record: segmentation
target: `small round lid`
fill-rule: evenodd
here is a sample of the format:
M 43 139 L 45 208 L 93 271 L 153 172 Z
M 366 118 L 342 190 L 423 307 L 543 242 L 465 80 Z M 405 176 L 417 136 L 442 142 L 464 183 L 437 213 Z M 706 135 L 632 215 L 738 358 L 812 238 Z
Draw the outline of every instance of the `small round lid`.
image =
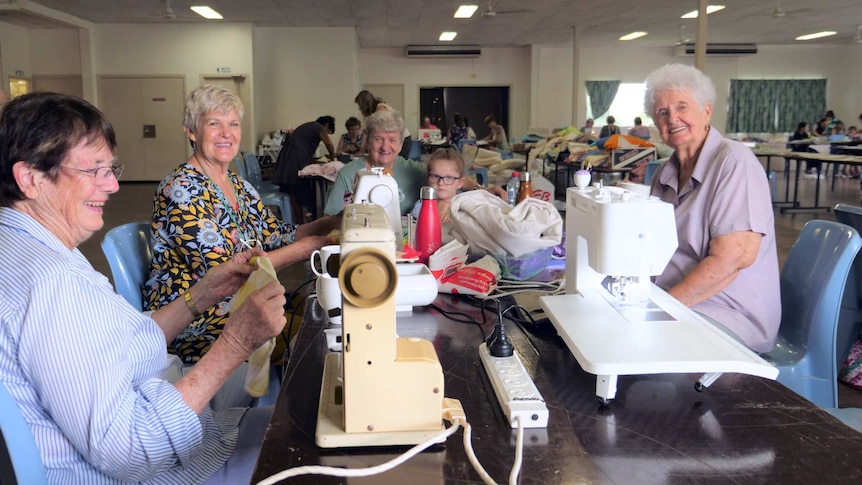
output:
M 431 199 L 437 200 L 437 189 L 433 187 L 427 186 L 423 186 L 420 190 L 420 199 L 426 200 Z
M 530 181 L 530 173 L 528 172 L 521 172 L 520 175 L 520 181 L 524 182 L 526 181 Z

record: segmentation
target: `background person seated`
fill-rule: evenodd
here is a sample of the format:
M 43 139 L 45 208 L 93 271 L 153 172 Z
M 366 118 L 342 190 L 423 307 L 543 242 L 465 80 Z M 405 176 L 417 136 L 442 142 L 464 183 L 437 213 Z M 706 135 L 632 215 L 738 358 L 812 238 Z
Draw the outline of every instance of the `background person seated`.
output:
M 439 128 L 431 123 L 430 117 L 426 116 L 424 116 L 421 121 L 420 125 L 420 129 L 433 130 L 435 130 Z
M 650 132 L 649 128 L 643 125 L 640 117 L 634 117 L 634 126 L 628 130 L 628 135 L 648 140 L 650 139 Z
M 365 138 L 361 128 L 361 122 L 355 117 L 349 117 L 345 124 L 347 132 L 341 136 L 336 151 L 340 154 L 357 155 L 364 152 Z
M 340 170 L 333 186 L 329 192 L 324 213 L 328 215 L 339 214 L 347 204 L 352 203 L 357 174 L 359 170 L 380 167 L 391 172 L 398 186 L 398 195 L 400 214 L 408 215 L 419 198 L 420 188 L 426 184 L 427 176 L 426 167 L 422 162 L 404 159 L 399 154 L 403 140 L 399 135 L 403 129 L 403 117 L 395 110 L 377 111 L 366 119 L 366 127 L 368 135 L 368 153 L 366 158 L 356 159 L 347 164 Z M 475 189 L 477 185 L 475 181 L 469 178 L 464 180 L 464 185 L 467 190 Z M 505 198 L 505 190 L 499 187 L 489 188 L 498 196 Z
M 601 129 L 599 137 L 600 139 L 607 138 L 615 134 L 620 134 L 620 130 L 618 126 L 615 125 L 615 118 L 612 116 L 608 116 L 606 119 L 607 125 Z
M 490 131 L 489 135 L 482 139 L 482 141 L 487 141 L 489 146 L 494 148 L 503 153 L 511 153 L 511 148 L 504 128 L 498 124 L 493 116 L 490 115 L 485 118 L 484 122 Z

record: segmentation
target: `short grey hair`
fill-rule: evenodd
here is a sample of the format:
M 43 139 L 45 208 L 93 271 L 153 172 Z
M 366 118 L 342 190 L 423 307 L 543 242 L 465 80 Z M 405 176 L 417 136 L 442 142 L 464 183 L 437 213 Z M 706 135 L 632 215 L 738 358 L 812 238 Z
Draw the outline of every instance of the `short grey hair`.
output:
M 389 108 L 376 111 L 365 119 L 367 132 L 369 136 L 375 133 L 386 132 L 397 132 L 400 134 L 404 132 L 404 120 L 401 114 L 395 109 Z
M 227 114 L 234 109 L 241 120 L 244 114 L 243 104 L 238 95 L 229 89 L 211 84 L 206 84 L 195 89 L 190 93 L 186 103 L 183 119 L 183 126 L 192 133 L 197 134 L 201 121 L 206 114 L 212 112 L 217 112 L 221 114 Z
M 716 97 L 715 86 L 709 77 L 694 67 L 682 64 L 668 64 L 649 74 L 645 81 L 645 89 L 644 106 L 645 112 L 654 118 L 655 97 L 658 92 L 671 90 L 676 91 L 687 91 L 702 109 L 709 105 L 714 105 Z

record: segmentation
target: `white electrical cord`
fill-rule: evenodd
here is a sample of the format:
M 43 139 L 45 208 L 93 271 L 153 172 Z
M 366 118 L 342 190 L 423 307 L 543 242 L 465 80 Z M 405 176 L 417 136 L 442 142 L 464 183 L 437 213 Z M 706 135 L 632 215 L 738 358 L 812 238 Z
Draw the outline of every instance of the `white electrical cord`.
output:
M 469 460 L 474 469 L 480 476 L 486 485 L 496 485 L 496 483 L 479 462 L 472 447 L 471 438 L 471 426 L 465 421 L 460 424 L 464 427 L 463 439 L 464 447 Z M 516 415 L 515 419 L 518 425 L 517 430 L 515 456 L 512 468 L 509 475 L 509 485 L 516 485 L 521 468 L 523 453 L 523 443 L 524 427 L 520 417 Z
M 468 459 L 475 470 L 480 476 L 486 485 L 497 485 L 478 460 L 474 452 L 471 441 L 471 426 L 466 420 L 455 419 L 452 425 L 442 432 L 415 446 L 403 454 L 385 463 L 371 467 L 359 469 L 352 469 L 314 465 L 294 467 L 283 471 L 259 481 L 256 485 L 272 485 L 288 478 L 304 475 L 323 475 L 339 477 L 367 477 L 388 471 L 405 462 L 414 456 L 436 443 L 442 438 L 447 438 L 456 432 L 460 426 L 464 426 L 463 442 Z M 516 485 L 522 462 L 524 427 L 519 415 L 515 417 L 517 424 L 518 423 L 514 463 L 509 476 L 509 485 Z
M 271 485 L 288 478 L 303 475 L 323 475 L 339 477 L 364 477 L 374 475 L 388 471 L 403 463 L 432 445 L 454 434 L 462 423 L 457 420 L 452 425 L 442 432 L 415 446 L 403 454 L 385 463 L 371 467 L 359 469 L 352 469 L 314 465 L 294 467 L 283 471 L 257 482 L 257 485 Z
M 509 477 L 509 485 L 516 485 L 522 462 L 523 452 L 524 425 L 521 420 L 521 416 L 517 415 L 515 419 L 518 425 L 517 430 L 515 456 L 512 468 Z

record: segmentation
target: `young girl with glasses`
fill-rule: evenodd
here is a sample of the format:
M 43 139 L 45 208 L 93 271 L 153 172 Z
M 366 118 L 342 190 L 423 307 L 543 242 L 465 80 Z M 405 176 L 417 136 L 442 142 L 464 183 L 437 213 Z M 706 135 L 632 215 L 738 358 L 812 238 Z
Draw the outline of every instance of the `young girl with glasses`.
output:
M 437 189 L 437 206 L 442 225 L 442 240 L 444 244 L 452 239 L 448 234 L 450 232 L 447 227 L 450 220 L 450 207 L 453 197 L 458 194 L 463 185 L 466 172 L 465 163 L 457 150 L 450 148 L 442 148 L 435 151 L 430 157 L 427 163 L 427 185 Z M 416 202 L 411 213 L 414 217 L 418 218 L 422 203 L 421 199 Z

